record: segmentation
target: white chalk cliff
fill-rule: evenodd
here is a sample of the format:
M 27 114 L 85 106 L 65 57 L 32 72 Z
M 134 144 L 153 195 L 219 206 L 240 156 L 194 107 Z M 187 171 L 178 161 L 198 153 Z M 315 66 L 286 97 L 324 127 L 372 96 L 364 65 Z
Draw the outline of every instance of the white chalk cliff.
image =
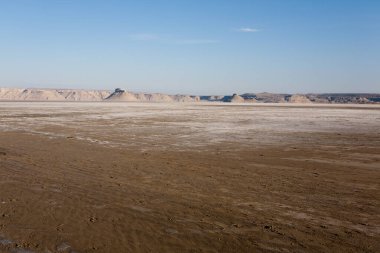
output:
M 103 90 L 91 90 L 69 89 L 52 89 L 30 88 L 25 89 L 17 88 L 0 88 L 0 101 L 93 101 L 116 102 L 197 102 L 201 101 L 208 102 L 254 103 L 298 103 L 307 104 L 312 103 L 369 104 L 380 103 L 380 94 L 362 93 L 308 94 L 294 94 L 258 93 L 233 94 L 232 96 L 204 96 L 178 95 L 170 95 L 158 93 L 135 93 L 117 88 L 114 92 Z

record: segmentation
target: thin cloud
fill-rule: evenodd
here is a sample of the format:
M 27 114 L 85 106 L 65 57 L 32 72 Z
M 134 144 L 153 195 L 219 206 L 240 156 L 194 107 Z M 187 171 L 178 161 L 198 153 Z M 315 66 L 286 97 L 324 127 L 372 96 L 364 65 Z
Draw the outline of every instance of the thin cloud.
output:
M 255 28 L 243 27 L 244 28 L 239 28 L 237 31 L 245 33 L 250 33 L 259 32 L 260 30 Z
M 133 34 L 129 36 L 132 40 L 141 41 L 152 41 L 160 39 L 158 38 L 160 37 L 154 34 L 144 33 L 140 33 L 138 34 Z

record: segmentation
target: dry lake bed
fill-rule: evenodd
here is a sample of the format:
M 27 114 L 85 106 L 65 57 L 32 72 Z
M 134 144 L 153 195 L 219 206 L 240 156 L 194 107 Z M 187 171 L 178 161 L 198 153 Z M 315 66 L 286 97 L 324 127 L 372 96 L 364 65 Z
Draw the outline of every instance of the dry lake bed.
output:
M 0 102 L 0 252 L 20 253 L 83 252 L 380 252 L 380 107 L 372 105 L 257 105 L 161 103 L 118 103 Z

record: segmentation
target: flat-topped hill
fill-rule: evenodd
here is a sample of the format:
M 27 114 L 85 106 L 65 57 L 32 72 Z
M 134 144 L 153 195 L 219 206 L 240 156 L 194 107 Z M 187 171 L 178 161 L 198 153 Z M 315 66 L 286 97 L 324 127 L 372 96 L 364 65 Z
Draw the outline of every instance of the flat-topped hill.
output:
M 217 96 L 215 95 L 205 96 L 183 95 L 181 94 L 173 95 L 158 93 L 136 93 L 124 90 L 118 88 L 113 91 L 101 90 L 65 89 L 21 88 L 0 88 L 0 101 L 88 101 L 123 102 L 214 102 L 245 103 L 316 103 L 339 104 L 365 104 L 380 103 L 380 94 L 368 93 L 324 93 L 294 94 L 258 93 L 249 93 Z

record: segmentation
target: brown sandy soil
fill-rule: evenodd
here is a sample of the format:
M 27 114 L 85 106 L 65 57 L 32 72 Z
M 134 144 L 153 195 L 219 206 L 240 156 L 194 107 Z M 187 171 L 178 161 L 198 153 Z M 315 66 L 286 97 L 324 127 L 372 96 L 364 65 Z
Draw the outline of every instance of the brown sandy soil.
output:
M 262 144 L 249 146 L 241 139 L 226 139 L 216 143 L 206 139 L 204 146 L 189 146 L 183 149 L 169 148 L 179 137 L 171 132 L 164 133 L 167 138 L 141 144 L 140 149 L 133 146 L 107 145 L 102 142 L 76 137 L 80 128 L 71 129 L 72 125 L 62 126 L 46 126 L 38 132 L 29 132 L 24 129 L 0 131 L 0 252 L 213 252 L 380 252 L 380 134 L 370 127 L 356 131 L 320 131 L 284 133 L 297 141 L 272 143 L 273 138 Z M 0 121 L 8 127 L 17 126 L 33 117 L 44 119 L 43 115 L 31 114 L 18 116 L 15 112 L 2 117 L 22 117 L 22 123 Z M 137 119 L 152 127 L 144 128 L 140 135 L 156 133 L 150 120 L 145 117 Z M 53 137 L 43 133 L 59 133 L 63 136 Z M 247 141 L 256 144 L 253 134 Z M 136 134 L 135 139 L 144 137 Z

